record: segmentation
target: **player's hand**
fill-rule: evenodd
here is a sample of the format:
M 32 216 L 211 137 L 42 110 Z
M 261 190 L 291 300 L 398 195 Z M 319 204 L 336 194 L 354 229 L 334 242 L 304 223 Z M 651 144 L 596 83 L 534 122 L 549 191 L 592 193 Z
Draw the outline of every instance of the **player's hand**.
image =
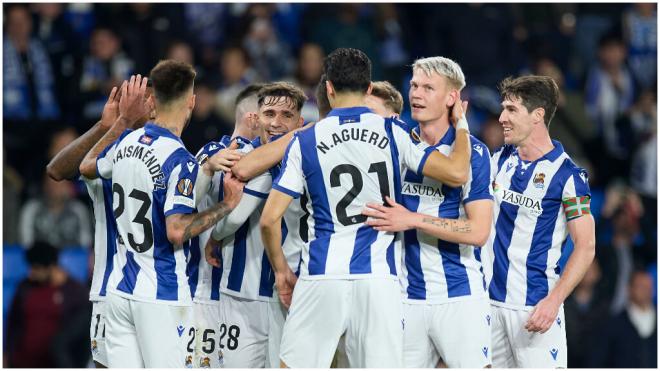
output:
M 549 330 L 550 328 L 556 321 L 561 303 L 550 296 L 546 296 L 545 298 L 538 302 L 531 313 L 529 318 L 524 328 L 530 332 L 538 332 L 542 334 Z
M 225 172 L 223 188 L 224 196 L 223 200 L 227 205 L 233 209 L 239 202 L 242 196 L 245 183 L 239 180 L 230 172 Z
M 407 230 L 413 228 L 413 222 L 414 214 L 401 205 L 397 203 L 389 197 L 385 196 L 387 206 L 375 203 L 367 203 L 366 207 L 361 213 L 369 217 L 365 223 L 378 231 L 393 232 L 398 232 Z
M 213 266 L 217 268 L 221 268 L 221 263 L 219 258 L 217 254 L 218 248 L 220 245 L 220 241 L 217 241 L 210 237 L 205 247 L 205 258 L 208 263 Z
M 454 104 L 451 109 L 451 120 L 454 126 L 457 125 L 458 121 L 462 118 L 465 118 L 468 106 L 468 102 L 467 101 L 463 102 L 460 98 L 460 92 L 459 95 L 455 101 Z
M 122 85 L 121 97 L 119 104 L 119 109 L 120 117 L 126 120 L 131 125 L 149 113 L 149 106 L 145 104 L 145 100 L 148 78 L 137 75 L 132 75 L 127 85 Z
M 235 163 L 243 157 L 244 153 L 238 151 L 238 145 L 234 140 L 229 147 L 224 149 L 217 152 L 207 160 L 205 166 L 209 166 L 207 168 L 214 172 L 219 171 L 230 172 Z
M 119 102 L 120 94 L 119 96 L 120 89 L 114 86 L 110 93 L 107 101 L 104 106 L 102 113 L 101 122 L 101 126 L 106 130 L 110 129 L 119 116 Z M 125 80 L 121 87 L 121 90 L 127 82 Z
M 275 273 L 275 284 L 277 288 L 279 297 L 281 302 L 287 309 L 290 307 L 293 293 L 294 287 L 298 279 L 288 266 L 284 273 Z

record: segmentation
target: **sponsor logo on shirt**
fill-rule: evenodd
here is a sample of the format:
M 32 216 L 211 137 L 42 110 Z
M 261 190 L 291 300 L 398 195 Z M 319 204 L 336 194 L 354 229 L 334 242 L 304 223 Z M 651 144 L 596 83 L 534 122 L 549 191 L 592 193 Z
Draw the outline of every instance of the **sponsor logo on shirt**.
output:
M 430 199 L 437 202 L 441 202 L 444 200 L 444 196 L 440 187 L 416 183 L 404 182 L 402 188 L 402 194 L 413 196 L 418 196 Z
M 532 214 L 537 215 L 541 215 L 543 211 L 541 205 L 541 201 L 527 196 L 523 194 L 514 191 L 503 189 L 496 183 L 494 183 L 493 188 L 496 193 L 501 201 L 523 208 L 527 210 Z

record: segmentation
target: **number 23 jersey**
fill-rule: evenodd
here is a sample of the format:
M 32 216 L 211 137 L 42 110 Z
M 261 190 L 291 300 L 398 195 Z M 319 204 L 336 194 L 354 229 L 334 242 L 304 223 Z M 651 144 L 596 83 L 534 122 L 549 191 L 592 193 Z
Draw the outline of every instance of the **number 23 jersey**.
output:
M 119 240 L 108 285 L 108 291 L 130 299 L 149 302 L 161 302 L 173 305 L 191 305 L 191 295 L 186 273 L 187 252 L 183 246 L 175 246 L 168 240 L 165 220 L 167 216 L 175 214 L 189 214 L 194 212 L 194 187 L 198 171 L 197 161 L 185 148 L 179 137 L 162 127 L 149 123 L 144 128 L 124 133 L 118 140 L 103 151 L 97 159 L 97 173 L 104 178 L 112 178 L 113 206 Z
M 333 109 L 325 119 L 306 130 L 297 133 L 287 149 L 280 174 L 272 187 L 297 199 L 304 191 L 310 196 L 307 207 L 309 241 L 303 247 L 300 277 L 308 279 L 351 279 L 381 277 L 396 277 L 399 270 L 400 246 L 395 246 L 395 234 L 379 232 L 364 224 L 367 217 L 361 214 L 367 202 L 383 203 L 383 194 L 395 198 L 401 188 L 401 172 L 405 168 L 420 172 L 426 159 L 425 153 L 414 145 L 406 131 L 390 119 L 383 119 L 365 107 Z

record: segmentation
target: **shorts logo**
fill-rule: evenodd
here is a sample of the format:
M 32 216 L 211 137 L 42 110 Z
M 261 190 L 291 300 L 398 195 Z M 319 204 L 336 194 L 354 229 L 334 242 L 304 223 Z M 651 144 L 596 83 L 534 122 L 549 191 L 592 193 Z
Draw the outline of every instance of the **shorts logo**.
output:
M 542 189 L 544 188 L 544 184 L 545 174 L 543 173 L 536 173 L 533 179 L 534 186 L 537 188 Z
M 560 326 L 561 328 L 561 319 L 558 317 L 556 321 L 559 327 Z
M 550 353 L 554 360 L 558 359 L 557 358 L 558 352 L 558 350 L 554 348 L 551 351 L 550 349 Z
M 485 357 L 489 356 L 488 355 L 488 347 L 484 347 L 483 346 L 482 351 Z
M 97 342 L 96 340 L 92 340 L 91 343 L 91 348 L 92 352 L 94 355 L 98 355 L 99 354 L 98 345 L 97 347 Z
M 177 185 L 177 189 L 180 194 L 184 196 L 189 196 L 191 195 L 193 191 L 193 187 L 192 182 L 190 179 L 184 178 L 180 180 L 179 181 Z
M 488 324 L 490 327 L 491 322 L 491 318 L 490 315 L 487 315 L 486 318 Z
M 211 368 L 210 361 L 209 357 L 203 357 L 200 361 L 200 368 Z
M 193 359 L 191 355 L 187 355 L 185 359 L 185 367 L 188 368 L 193 368 Z
M 180 325 L 177 328 L 178 333 L 179 337 L 181 337 L 185 328 L 184 326 Z
M 402 330 L 405 330 L 405 319 L 402 319 L 401 322 L 402 326 Z
M 219 365 L 222 366 L 224 365 L 224 356 L 221 350 L 219 350 L 218 353 L 218 357 Z

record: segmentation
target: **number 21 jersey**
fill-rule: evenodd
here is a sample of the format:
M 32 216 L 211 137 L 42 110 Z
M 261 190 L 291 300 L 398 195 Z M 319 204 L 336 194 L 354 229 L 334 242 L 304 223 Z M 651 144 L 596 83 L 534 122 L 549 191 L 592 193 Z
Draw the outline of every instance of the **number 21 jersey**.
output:
M 189 214 L 194 212 L 194 186 L 198 171 L 197 161 L 185 148 L 179 137 L 162 127 L 149 123 L 144 128 L 123 134 L 119 139 L 100 154 L 97 160 L 97 173 L 104 178 L 112 178 L 113 206 L 119 236 L 119 240 L 108 285 L 108 291 L 127 298 L 141 301 L 166 303 L 172 305 L 191 305 L 191 293 L 186 274 L 187 251 L 181 246 L 175 246 L 168 241 L 165 220 L 167 216 L 175 214 Z
M 304 191 L 309 195 L 309 203 L 306 207 L 309 213 L 308 224 L 309 241 L 303 248 L 300 277 L 308 279 L 350 279 L 380 277 L 396 277 L 400 267 L 400 246 L 395 246 L 395 234 L 379 232 L 364 224 L 366 217 L 360 213 L 368 202 L 383 203 L 383 194 L 394 198 L 401 188 L 400 175 L 404 167 L 420 172 L 426 159 L 425 152 L 415 146 L 405 131 L 391 119 L 384 119 L 364 107 L 333 109 L 325 119 L 306 130 L 297 133 L 287 149 L 280 174 L 272 187 L 297 199 Z

